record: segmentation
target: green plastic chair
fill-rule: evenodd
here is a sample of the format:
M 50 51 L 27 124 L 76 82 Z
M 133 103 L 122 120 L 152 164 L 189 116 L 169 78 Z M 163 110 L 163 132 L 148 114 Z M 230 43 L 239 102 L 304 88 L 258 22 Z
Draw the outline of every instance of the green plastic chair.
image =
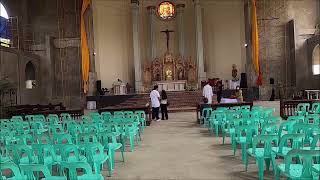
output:
M 279 139 L 285 134 L 291 134 L 293 133 L 293 129 L 294 125 L 298 122 L 294 121 L 285 121 L 281 123 L 279 129 L 278 136 L 279 134 Z
M 46 134 L 42 134 L 35 136 L 35 143 L 40 144 L 52 144 L 52 140 L 50 136 Z
M 242 162 L 244 163 L 246 162 L 248 157 L 247 156 L 247 147 L 252 145 L 253 136 L 258 135 L 258 126 L 254 124 L 250 124 L 252 125 L 246 125 L 237 127 L 236 130 L 236 134 L 235 141 L 236 139 L 236 144 L 240 144 L 241 145 L 242 153 Z M 235 155 L 236 152 L 236 145 L 233 150 Z
M 272 158 L 272 153 L 274 153 L 272 150 L 272 146 L 278 144 L 278 140 L 279 140 L 277 135 L 258 135 L 253 138 L 252 148 L 249 148 L 247 151 L 249 156 L 251 156 L 255 158 L 258 166 L 259 174 L 259 179 L 262 180 L 264 179 L 264 160 L 266 164 L 266 170 L 269 170 L 270 165 Z M 245 166 L 246 171 L 247 171 L 248 165 L 248 159 L 246 159 Z M 258 146 L 262 143 L 263 145 L 263 147 Z
M 115 111 L 113 115 L 115 118 L 124 118 L 124 114 L 123 111 Z
M 115 167 L 115 153 L 119 148 L 121 151 L 122 160 L 124 163 L 124 152 L 125 148 L 123 144 L 122 143 L 118 143 L 116 138 L 117 136 L 117 134 L 108 132 L 102 132 L 97 134 L 98 140 L 104 147 L 104 149 L 108 151 L 109 159 L 109 160 L 112 164 L 112 167 Z
M 45 178 L 41 178 L 43 180 L 66 180 L 68 179 L 64 176 L 52 176 L 47 166 L 40 164 L 30 164 L 26 165 L 20 165 L 20 166 L 22 173 L 22 174 L 26 175 L 27 179 L 28 180 L 35 180 L 40 179 L 40 177 L 34 175 L 34 173 L 37 173 L 42 172 L 42 173 L 44 177 Z
M 64 129 L 62 124 L 52 124 L 48 126 L 49 132 L 49 134 L 53 134 L 54 135 L 55 134 L 64 133 Z
M 235 131 L 236 127 L 241 126 L 239 125 L 243 125 L 243 119 L 236 119 L 238 118 L 231 120 L 228 122 L 223 122 L 222 127 L 222 135 L 223 139 L 222 142 L 224 145 L 225 141 L 225 139 L 228 135 L 231 139 L 232 149 L 235 148 L 236 144 L 235 139 Z
M 79 153 L 79 147 L 77 145 L 69 144 L 60 144 L 60 146 L 55 146 L 56 149 L 59 148 L 61 155 L 61 159 L 62 161 L 73 162 L 87 162 L 87 158 Z
M 200 120 L 200 125 L 202 121 L 204 125 L 204 127 L 207 127 L 209 124 L 209 120 L 208 122 L 210 115 L 211 117 L 212 110 L 213 112 L 212 108 L 203 108 Z
M 21 144 L 23 145 L 11 145 L 11 147 L 7 147 L 12 150 L 12 154 L 14 163 L 15 163 L 19 165 L 24 164 L 33 164 L 38 163 L 38 157 L 34 155 L 33 151 L 31 147 L 32 146 Z
M 213 111 L 212 112 L 209 118 L 208 119 L 208 123 L 209 121 L 208 127 L 211 133 L 213 133 L 213 130 L 215 130 L 215 134 L 217 138 L 219 135 L 219 130 L 223 129 L 222 128 L 222 124 L 226 121 L 226 114 L 225 112 Z
M 103 169 L 103 165 L 106 163 L 109 158 L 108 154 L 104 152 L 104 146 L 99 143 L 87 143 L 82 145 L 83 148 L 84 146 L 86 157 L 87 157 L 87 161 L 94 169 L 97 174 L 99 174 L 101 173 L 101 169 Z M 108 162 L 109 176 L 111 176 L 113 168 L 112 164 L 109 160 Z
M 320 126 L 319 126 L 312 124 L 295 124 L 293 128 L 293 133 L 304 133 L 305 135 L 305 136 L 303 144 L 308 143 L 310 143 L 312 140 L 313 133 L 318 131 L 319 132 L 320 130 Z
M 304 116 L 308 115 L 309 110 L 310 108 L 310 104 L 308 103 L 299 103 L 297 106 L 297 108 L 295 112 L 296 115 L 300 116 Z
M 68 144 L 73 144 L 72 137 L 70 134 L 66 133 L 62 134 L 54 134 L 53 137 L 53 143 L 59 144 L 63 144 L 65 142 Z
M 11 155 L 10 157 L 10 153 L 7 147 L 5 146 L 0 146 L 0 163 L 4 163 L 11 162 L 12 160 Z
M 263 125 L 261 133 L 262 134 L 267 135 L 265 134 L 274 135 L 278 135 L 279 127 L 279 123 L 275 122 L 271 123 Z
M 26 144 L 24 145 L 32 144 L 34 141 L 35 143 L 35 141 L 34 137 L 29 134 L 24 134 L 16 136 L 17 141 L 18 139 L 17 143 L 20 144 Z
M 1 171 L 6 171 L 10 170 L 12 172 L 8 175 L 7 173 L 0 173 L 0 179 L 4 179 L 17 180 L 27 180 L 27 177 L 22 175 L 18 166 L 12 162 L 8 162 L 4 163 L 0 163 L 0 167 Z
M 289 151 L 293 150 L 294 149 L 301 149 L 303 146 L 303 140 L 305 137 L 305 135 L 303 134 L 284 134 L 280 139 L 279 146 L 277 147 L 272 147 L 272 149 L 276 154 L 277 156 L 281 157 L 285 157 Z
M 96 133 L 81 133 L 79 134 L 78 134 L 77 138 L 78 138 L 77 142 L 78 146 L 80 144 L 84 144 L 93 142 L 97 142 L 97 140 Z
M 56 125 L 60 123 L 59 116 L 56 114 L 49 114 L 47 117 L 47 121 L 52 125 Z
M 68 175 L 69 179 L 76 180 L 104 180 L 104 177 L 100 174 L 93 174 L 92 169 L 88 163 L 84 162 L 74 162 L 72 163 L 68 162 L 62 162 L 61 165 L 63 169 L 68 169 Z M 84 169 L 84 174 L 78 175 L 78 169 Z
M 60 116 L 62 119 L 62 121 L 72 121 L 73 120 L 70 114 L 68 113 L 61 113 Z
M 280 175 L 283 174 L 289 179 L 296 180 L 312 180 L 319 179 L 319 173 L 316 173 L 314 167 L 314 163 L 313 158 L 317 158 L 320 157 L 320 150 L 308 150 L 294 149 L 296 150 L 292 150 L 285 156 L 284 161 L 284 163 L 277 164 L 277 167 L 275 175 L 275 179 L 278 180 L 280 179 Z M 298 157 L 302 163 L 294 163 L 296 162 L 292 159 L 296 159 Z M 275 160 L 273 157 L 273 161 L 275 162 Z
M 110 122 L 110 117 L 111 119 L 112 115 L 110 112 L 102 112 L 101 115 L 103 120 L 108 123 Z
M 312 141 L 310 145 L 311 146 L 303 147 L 304 150 L 320 150 L 320 134 L 317 134 L 312 137 Z
M 38 159 L 38 163 L 47 166 L 51 173 L 52 175 L 52 166 L 58 164 L 61 160 L 60 158 L 59 160 L 55 153 L 54 147 L 52 145 L 48 144 L 33 144 L 32 147 L 33 150 L 36 155 L 37 155 Z
M 319 126 L 320 124 L 320 114 L 310 114 L 306 116 L 305 119 L 305 123 L 307 123 L 317 125 Z
M 304 123 L 305 116 L 289 116 L 287 119 L 287 121 L 295 121 L 297 123 Z
M 245 106 L 241 106 L 241 110 L 247 110 L 248 111 L 249 109 L 249 112 L 251 108 L 250 105 L 243 105 Z
M 135 113 L 134 114 L 138 116 L 140 124 L 141 124 L 141 130 L 143 131 L 147 125 L 146 122 L 147 117 L 145 113 L 145 111 L 135 111 Z
M 314 102 L 312 105 L 310 112 L 314 114 L 320 114 L 320 102 L 316 103 L 318 102 Z

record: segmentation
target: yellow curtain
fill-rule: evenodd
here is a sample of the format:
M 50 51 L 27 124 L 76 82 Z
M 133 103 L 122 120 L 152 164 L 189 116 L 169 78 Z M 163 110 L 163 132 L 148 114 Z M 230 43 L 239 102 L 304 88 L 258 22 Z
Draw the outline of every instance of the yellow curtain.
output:
M 260 69 L 259 52 L 259 41 L 258 28 L 257 15 L 257 11 L 256 0 L 252 0 L 252 54 L 254 67 L 256 72 L 258 76 L 257 83 L 257 85 L 261 85 L 262 83 L 262 78 Z
M 87 9 L 91 2 L 91 0 L 83 0 L 81 14 L 81 44 L 82 62 L 82 71 L 83 87 L 85 95 L 87 93 L 89 88 L 88 84 L 89 76 L 89 62 L 90 64 L 89 52 L 87 36 L 85 25 L 84 15 Z

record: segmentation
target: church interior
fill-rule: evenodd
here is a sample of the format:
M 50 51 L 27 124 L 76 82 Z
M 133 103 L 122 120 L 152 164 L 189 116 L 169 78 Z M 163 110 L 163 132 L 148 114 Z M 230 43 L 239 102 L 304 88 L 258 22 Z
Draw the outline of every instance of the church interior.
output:
M 34 180 L 39 179 L 109 179 L 134 180 L 179 179 L 183 180 L 232 179 L 320 179 L 320 0 L 0 0 L 0 179 Z M 164 121 L 165 111 L 169 114 Z

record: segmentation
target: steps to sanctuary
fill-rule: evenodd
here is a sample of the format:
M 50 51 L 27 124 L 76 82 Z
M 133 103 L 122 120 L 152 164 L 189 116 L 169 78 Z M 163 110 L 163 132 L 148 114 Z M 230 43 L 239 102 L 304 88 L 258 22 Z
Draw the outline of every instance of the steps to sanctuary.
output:
M 178 92 L 167 92 L 168 100 L 169 104 L 168 108 L 169 112 L 194 111 L 196 110 L 196 108 L 197 104 L 202 101 L 202 92 L 200 91 L 180 91 Z M 117 105 L 115 105 L 119 107 L 124 106 L 139 106 L 146 105 L 149 101 L 149 94 L 138 94 Z

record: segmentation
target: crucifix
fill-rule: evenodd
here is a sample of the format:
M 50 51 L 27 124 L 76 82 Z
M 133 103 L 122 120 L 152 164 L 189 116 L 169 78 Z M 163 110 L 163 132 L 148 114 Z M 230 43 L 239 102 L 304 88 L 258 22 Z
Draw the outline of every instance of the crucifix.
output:
M 167 44 L 167 50 L 169 53 L 169 44 L 170 36 L 170 32 L 175 32 L 172 30 L 165 29 L 167 30 L 161 31 L 161 32 L 166 34 Z

